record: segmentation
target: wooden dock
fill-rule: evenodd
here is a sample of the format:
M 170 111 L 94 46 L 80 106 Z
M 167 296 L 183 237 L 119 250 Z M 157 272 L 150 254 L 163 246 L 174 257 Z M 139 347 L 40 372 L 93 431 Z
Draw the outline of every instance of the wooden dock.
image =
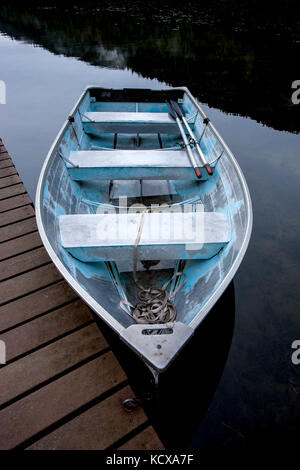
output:
M 92 449 L 121 450 L 164 449 L 141 406 L 129 413 L 122 406 L 123 400 L 134 396 L 127 377 L 98 327 L 89 308 L 65 282 L 49 258 L 43 246 L 37 230 L 34 207 L 13 164 L 0 138 L 0 338 L 6 346 L 6 364 L 0 366 L 0 449 Z

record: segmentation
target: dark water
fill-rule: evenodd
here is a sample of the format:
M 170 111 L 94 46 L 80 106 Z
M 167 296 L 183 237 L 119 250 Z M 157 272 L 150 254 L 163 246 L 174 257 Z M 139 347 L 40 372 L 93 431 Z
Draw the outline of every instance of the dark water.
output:
M 300 420 L 300 366 L 293 365 L 291 343 L 300 337 L 300 135 L 300 106 L 291 103 L 291 83 L 300 78 L 300 42 L 299 5 L 289 0 L 279 7 L 263 2 L 212 1 L 208 6 L 199 2 L 154 3 L 146 8 L 141 2 L 101 2 L 102 7 L 87 1 L 85 8 L 72 8 L 68 2 L 60 2 L 60 7 L 41 8 L 37 5 L 17 8 L 0 4 L 0 77 L 7 85 L 7 105 L 0 105 L 0 134 L 13 158 L 30 195 L 34 197 L 37 180 L 43 160 L 56 134 L 84 87 L 89 84 L 114 87 L 154 87 L 186 85 L 195 94 L 235 155 L 246 177 L 253 202 L 254 226 L 250 246 L 234 281 L 198 330 L 194 339 L 162 378 L 160 395 L 155 402 L 145 400 L 146 409 L 166 446 L 202 449 L 271 447 L 292 450 L 296 444 L 298 424 Z M 147 398 L 150 376 L 138 359 L 110 335 L 137 395 Z

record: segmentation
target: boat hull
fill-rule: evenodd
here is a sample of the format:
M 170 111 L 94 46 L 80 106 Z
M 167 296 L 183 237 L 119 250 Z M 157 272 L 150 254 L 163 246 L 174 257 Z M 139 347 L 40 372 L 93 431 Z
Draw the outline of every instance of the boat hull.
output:
M 128 275 L 121 266 L 121 259 L 118 273 L 114 271 L 115 267 L 102 261 L 87 263 L 77 259 L 62 246 L 59 225 L 60 216 L 67 214 L 90 213 L 92 207 L 84 202 L 88 198 L 92 199 L 95 194 L 95 180 L 99 189 L 104 192 L 105 180 L 101 183 L 95 174 L 86 185 L 72 177 L 71 173 L 77 171 L 66 158 L 61 158 L 62 153 L 70 155 L 78 148 L 78 144 L 85 148 L 91 148 L 86 133 L 81 133 L 80 111 L 89 105 L 92 94 L 101 94 L 102 88 L 88 87 L 81 96 L 71 113 L 71 118 L 64 123 L 45 160 L 38 183 L 36 198 L 36 215 L 39 232 L 45 247 L 52 260 L 65 279 L 78 294 L 130 347 L 134 349 L 153 370 L 161 372 L 167 368 L 222 294 L 233 278 L 246 252 L 252 229 L 252 212 L 251 201 L 246 182 L 238 163 L 221 137 L 210 122 L 208 132 L 211 140 L 217 144 L 211 158 L 214 169 L 213 177 L 202 179 L 199 196 L 206 211 L 226 213 L 230 230 L 230 240 L 219 253 L 206 260 L 192 259 L 184 266 L 186 284 L 176 296 L 174 302 L 177 313 L 176 322 L 171 325 L 144 325 L 136 324 L 131 317 L 124 312 L 120 305 L 120 296 L 132 294 L 126 292 Z M 168 92 L 172 93 L 172 97 L 182 96 L 186 103 L 186 109 L 198 113 L 196 119 L 203 121 L 206 117 L 198 102 L 185 87 L 162 91 L 168 97 Z M 186 191 L 185 186 L 179 181 L 173 180 L 175 191 Z M 145 334 L 145 330 L 159 330 L 157 334 Z M 148 111 L 156 104 L 146 101 Z M 196 187 L 197 182 L 190 182 L 187 187 Z M 160 272 L 167 275 L 167 269 Z

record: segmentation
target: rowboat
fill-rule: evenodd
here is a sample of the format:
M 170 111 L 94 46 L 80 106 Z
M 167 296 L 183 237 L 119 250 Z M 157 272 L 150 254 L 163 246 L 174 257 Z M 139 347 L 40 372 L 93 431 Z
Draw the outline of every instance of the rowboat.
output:
M 38 183 L 36 198 L 36 213 L 38 229 L 45 248 L 59 271 L 70 285 L 100 318 L 108 324 L 145 362 L 156 377 L 167 368 L 211 309 L 233 278 L 246 252 L 252 229 L 252 205 L 246 182 L 238 163 L 229 149 L 188 89 L 184 87 L 159 90 L 139 89 L 111 89 L 89 86 L 84 91 L 57 136 L 44 162 Z

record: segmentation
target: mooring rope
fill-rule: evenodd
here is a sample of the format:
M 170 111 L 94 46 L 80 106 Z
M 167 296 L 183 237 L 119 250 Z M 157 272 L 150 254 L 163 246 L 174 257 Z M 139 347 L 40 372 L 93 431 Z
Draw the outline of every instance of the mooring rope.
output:
M 183 286 L 185 282 L 182 280 L 175 290 L 171 293 L 167 292 L 167 288 L 172 281 L 177 277 L 184 275 L 183 271 L 177 272 L 161 287 L 160 285 L 146 287 L 139 283 L 137 276 L 137 250 L 140 240 L 144 224 L 144 216 L 146 212 L 150 212 L 150 208 L 142 212 L 140 224 L 134 246 L 133 255 L 133 279 L 140 291 L 138 295 L 140 301 L 134 306 L 126 300 L 122 299 L 120 302 L 120 307 L 128 313 L 125 305 L 129 306 L 132 310 L 132 316 L 137 323 L 152 324 L 160 324 L 175 321 L 176 317 L 176 308 L 171 300 Z

